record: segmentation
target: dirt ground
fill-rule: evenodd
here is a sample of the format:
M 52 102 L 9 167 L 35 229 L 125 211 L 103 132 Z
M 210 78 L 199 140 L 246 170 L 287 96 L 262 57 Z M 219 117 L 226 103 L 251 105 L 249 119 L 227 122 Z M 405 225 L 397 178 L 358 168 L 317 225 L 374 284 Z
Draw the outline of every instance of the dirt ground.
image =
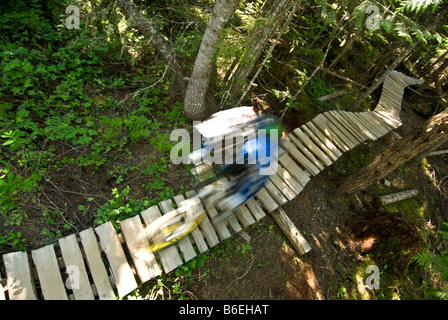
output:
M 158 285 L 164 284 L 164 295 L 156 298 L 228 300 L 300 300 L 337 299 L 423 299 L 422 285 L 427 276 L 411 258 L 427 244 L 445 250 L 447 245 L 434 235 L 440 229 L 442 221 L 448 221 L 448 184 L 442 184 L 443 178 L 448 176 L 448 156 L 428 157 L 426 165 L 403 166 L 386 177 L 392 183 L 389 188 L 380 181 L 359 194 L 349 197 L 335 196 L 335 180 L 360 168 L 398 137 L 393 133 L 375 141 L 368 141 L 345 154 L 331 166 L 312 179 L 297 197 L 283 206 L 284 210 L 311 246 L 312 250 L 301 256 L 297 254 L 269 214 L 259 222 L 243 231 L 250 237 L 250 241 L 237 235 L 213 248 L 197 259 L 195 268 L 188 268 L 178 274 L 172 274 L 161 282 L 154 280 L 144 285 L 141 292 L 154 292 Z M 47 192 L 49 198 L 58 199 L 57 192 L 63 192 L 69 185 L 81 192 L 65 194 L 72 203 L 90 205 L 86 200 L 86 193 L 103 195 L 96 200 L 99 204 L 110 197 L 110 183 L 105 180 L 109 175 L 99 173 L 93 177 L 79 169 L 75 173 L 64 169 Z M 375 208 L 372 204 L 373 196 L 417 188 L 419 194 L 415 198 L 384 208 Z M 43 227 L 51 225 L 42 220 L 40 212 L 36 212 L 35 219 L 32 215 L 22 224 L 24 236 L 29 239 L 35 239 L 35 246 L 41 243 Z M 403 126 L 395 131 L 402 136 L 420 124 L 423 120 L 405 107 L 402 113 Z M 381 285 L 379 290 L 368 290 L 365 285 L 367 275 L 365 268 L 370 265 L 377 265 L 381 271 Z M 177 175 L 175 166 L 163 175 L 177 194 L 182 186 L 188 185 L 191 178 Z M 134 153 L 136 164 L 154 151 L 141 148 L 138 153 Z M 292 127 L 299 127 L 307 118 L 299 115 L 296 119 L 287 119 Z M 138 172 L 133 172 L 134 176 L 124 177 L 127 183 L 141 184 Z M 92 225 L 92 215 L 78 222 L 81 230 Z M 77 186 L 78 180 L 70 181 L 76 176 L 80 176 L 89 188 L 84 192 L 85 185 Z M 151 196 L 134 188 L 132 198 Z M 64 235 L 72 234 L 74 230 L 66 230 Z M 122 163 L 129 167 L 135 163 Z
M 394 134 L 390 134 L 375 142 L 370 141 L 347 153 L 331 166 L 312 179 L 297 197 L 283 206 L 284 210 L 311 246 L 312 250 L 301 257 L 295 252 L 272 218 L 268 215 L 256 224 L 244 230 L 250 238 L 250 242 L 239 235 L 213 249 L 203 266 L 198 267 L 184 280 L 183 289 L 188 299 L 237 300 L 258 299 L 262 300 L 369 299 L 423 299 L 422 282 L 424 275 L 422 270 L 411 257 L 424 248 L 425 241 L 431 243 L 431 232 L 440 227 L 440 223 L 448 218 L 448 202 L 446 190 L 436 183 L 448 174 L 447 157 L 428 157 L 428 170 L 420 166 L 398 168 L 386 178 L 391 182 L 390 188 L 379 182 L 357 195 L 350 197 L 335 197 L 335 178 L 353 172 L 353 166 L 361 166 L 398 137 Z M 372 205 L 372 198 L 378 195 L 402 191 L 415 188 L 419 191 L 418 197 L 387 208 L 377 208 Z M 381 285 L 379 290 L 366 289 L 366 267 L 371 264 L 378 265 L 381 271 L 380 275 Z M 402 112 L 403 126 L 395 131 L 402 136 L 423 121 L 411 111 L 406 109 Z

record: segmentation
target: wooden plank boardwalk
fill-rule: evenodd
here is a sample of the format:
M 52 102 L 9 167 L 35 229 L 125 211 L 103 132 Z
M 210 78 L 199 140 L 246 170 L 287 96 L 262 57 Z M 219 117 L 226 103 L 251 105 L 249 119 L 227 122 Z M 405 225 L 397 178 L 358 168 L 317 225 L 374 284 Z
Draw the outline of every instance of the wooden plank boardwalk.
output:
M 147 209 L 139 215 L 121 222 L 121 231 L 119 235 L 109 222 L 60 239 L 57 244 L 48 245 L 30 252 L 12 252 L 3 255 L 0 271 L 0 299 L 20 300 L 29 299 L 43 299 L 47 300 L 72 299 L 86 300 L 93 299 L 111 299 L 122 298 L 138 287 L 139 283 L 144 283 L 159 276 L 162 272 L 169 273 L 184 263 L 213 247 L 261 219 L 298 195 L 310 180 L 348 151 L 367 140 L 376 140 L 401 125 L 400 112 L 404 89 L 410 85 L 423 83 L 394 70 L 384 82 L 381 97 L 377 106 L 372 112 L 327 111 L 296 129 L 280 142 L 283 153 L 280 157 L 277 173 L 270 178 L 270 183 L 251 200 L 237 209 L 234 216 L 223 224 L 215 226 L 209 220 L 217 213 L 211 201 L 205 201 L 201 210 L 205 210 L 208 214 L 195 231 L 174 245 L 153 253 L 148 248 L 148 240 L 143 231 L 154 219 L 173 210 L 173 204 L 179 205 L 186 198 L 180 195 Z M 186 193 L 187 198 L 196 196 L 194 190 Z

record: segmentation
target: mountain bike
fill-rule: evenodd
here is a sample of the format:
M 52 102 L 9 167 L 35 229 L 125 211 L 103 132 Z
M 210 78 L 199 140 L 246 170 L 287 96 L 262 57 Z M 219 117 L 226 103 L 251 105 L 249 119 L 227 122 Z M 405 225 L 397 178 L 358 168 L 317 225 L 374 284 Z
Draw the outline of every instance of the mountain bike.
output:
M 151 240 L 150 247 L 152 251 L 160 250 L 174 243 L 189 234 L 200 224 L 206 213 L 202 204 L 206 200 L 210 200 L 218 213 L 212 220 L 213 224 L 217 225 L 224 222 L 232 216 L 236 208 L 253 198 L 269 181 L 269 175 L 261 175 L 259 170 L 269 164 L 263 164 L 258 161 L 260 149 L 266 148 L 265 153 L 278 155 L 278 146 L 275 144 L 273 149 L 270 142 L 271 130 L 276 129 L 275 134 L 279 134 L 281 129 L 276 118 L 271 116 L 260 116 L 254 113 L 253 108 L 243 107 L 228 110 L 215 114 L 208 120 L 198 125 L 196 129 L 208 139 L 217 137 L 236 138 L 237 142 L 230 145 L 223 146 L 222 141 L 218 147 L 214 146 L 214 151 L 234 152 L 234 158 L 231 164 L 217 165 L 207 159 L 203 161 L 203 155 L 210 150 L 210 145 L 203 144 L 192 153 L 190 157 L 195 165 L 191 173 L 200 181 L 197 186 L 198 191 L 196 196 L 181 202 L 178 208 L 157 219 L 147 227 L 148 235 Z M 200 179 L 200 173 L 206 165 L 209 170 L 209 176 L 205 179 Z M 262 140 L 256 131 L 260 129 L 264 129 Z M 250 164 L 248 160 L 252 155 L 256 162 Z M 214 139 L 215 143 L 219 143 L 220 139 Z

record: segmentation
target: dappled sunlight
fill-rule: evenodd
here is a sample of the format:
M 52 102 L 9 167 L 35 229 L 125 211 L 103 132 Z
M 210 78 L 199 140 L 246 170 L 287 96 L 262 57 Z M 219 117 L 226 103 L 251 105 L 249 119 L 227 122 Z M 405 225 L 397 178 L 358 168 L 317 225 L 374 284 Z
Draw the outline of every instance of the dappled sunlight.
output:
M 364 282 L 364 273 L 361 271 L 360 271 L 356 273 L 355 277 L 357 289 L 363 300 L 367 300 L 370 299 L 370 296 L 368 292 L 368 288 L 366 286 Z
M 322 246 L 320 242 L 316 236 L 314 235 L 312 235 L 312 237 L 316 245 L 319 249 L 322 249 Z
M 324 296 L 316 274 L 312 265 L 303 261 L 297 257 L 297 253 L 292 248 L 287 245 L 282 245 L 282 260 L 286 268 L 290 268 L 294 269 L 293 272 L 288 272 L 289 276 L 285 278 L 285 289 L 293 299 L 323 300 Z

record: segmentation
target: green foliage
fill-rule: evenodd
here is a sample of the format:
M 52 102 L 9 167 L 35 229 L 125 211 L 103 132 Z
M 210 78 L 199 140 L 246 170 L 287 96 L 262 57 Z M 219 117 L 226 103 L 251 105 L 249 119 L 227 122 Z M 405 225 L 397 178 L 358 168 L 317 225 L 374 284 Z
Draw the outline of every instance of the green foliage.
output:
M 405 1 L 400 1 L 400 6 L 398 10 L 400 12 L 412 12 L 418 14 L 423 12 L 430 8 L 433 13 L 436 11 L 442 2 L 442 0 L 403 0 Z
M 106 37 L 117 42 L 119 38 L 108 32 L 104 33 L 90 25 L 82 25 L 80 30 L 69 30 L 65 28 L 65 16 L 61 14 L 68 4 L 60 0 L 34 1 L 15 1 L 0 4 L 0 78 L 0 212 L 9 231 L 13 226 L 20 227 L 30 207 L 36 207 L 43 197 L 42 188 L 60 168 L 85 168 L 94 172 L 100 170 L 115 161 L 114 155 L 130 153 L 129 148 L 136 145 L 148 144 L 163 155 L 170 151 L 169 131 L 187 121 L 183 113 L 183 104 L 174 100 L 168 89 L 169 79 L 164 77 L 165 65 L 153 65 L 136 68 L 133 73 L 116 74 L 103 72 L 110 69 L 110 63 L 119 63 L 125 66 L 131 59 L 120 54 L 121 47 L 112 42 L 105 41 Z M 99 223 L 111 219 L 116 226 L 121 219 L 135 214 L 153 201 L 133 199 L 124 178 L 131 168 L 127 168 L 117 174 L 111 200 L 99 208 L 95 221 Z M 166 185 L 163 173 L 167 165 L 166 156 L 161 164 L 152 159 L 153 171 L 145 171 L 144 190 L 156 192 L 155 199 L 161 199 L 173 194 L 173 190 Z M 48 226 L 41 232 L 52 239 L 58 235 L 51 229 L 65 213 L 66 208 L 60 207 L 57 215 L 45 214 L 46 210 L 42 208 L 42 218 Z M 117 93 L 125 86 L 140 88 L 131 96 L 135 99 L 117 99 Z M 85 205 L 78 205 L 80 217 L 91 211 Z M 0 244 L 17 243 L 8 233 Z M 71 222 L 61 224 L 64 228 L 73 226 Z M 119 184 L 125 184 L 125 189 L 118 191 Z
M 441 44 L 444 38 L 432 27 L 428 27 L 415 21 L 416 20 L 413 15 L 427 13 L 430 11 L 427 9 L 431 7 L 432 14 L 437 9 L 441 1 L 435 0 L 408 0 L 401 2 L 401 6 L 392 14 L 387 15 L 381 22 L 381 26 L 387 33 L 391 33 L 398 37 L 406 40 L 412 44 L 415 38 L 426 44 L 430 42 Z
M 21 232 L 16 232 L 10 231 L 8 235 L 0 235 L 0 246 L 4 245 L 8 245 L 12 246 L 14 250 L 19 251 L 23 251 L 27 250 L 26 240 L 27 242 L 27 240 L 24 236 L 23 238 Z
M 429 252 L 429 248 L 424 251 L 416 254 L 413 258 L 419 265 L 423 267 L 426 272 L 430 272 L 435 274 L 439 274 L 442 281 L 446 281 L 448 278 L 448 250 L 445 250 L 438 253 Z M 439 299 L 444 300 L 448 300 L 448 292 L 442 290 L 430 289 L 426 292 L 429 298 L 430 297 Z M 442 237 L 445 241 L 448 240 L 448 223 L 444 222 L 442 225 L 442 230 L 437 231 Z

